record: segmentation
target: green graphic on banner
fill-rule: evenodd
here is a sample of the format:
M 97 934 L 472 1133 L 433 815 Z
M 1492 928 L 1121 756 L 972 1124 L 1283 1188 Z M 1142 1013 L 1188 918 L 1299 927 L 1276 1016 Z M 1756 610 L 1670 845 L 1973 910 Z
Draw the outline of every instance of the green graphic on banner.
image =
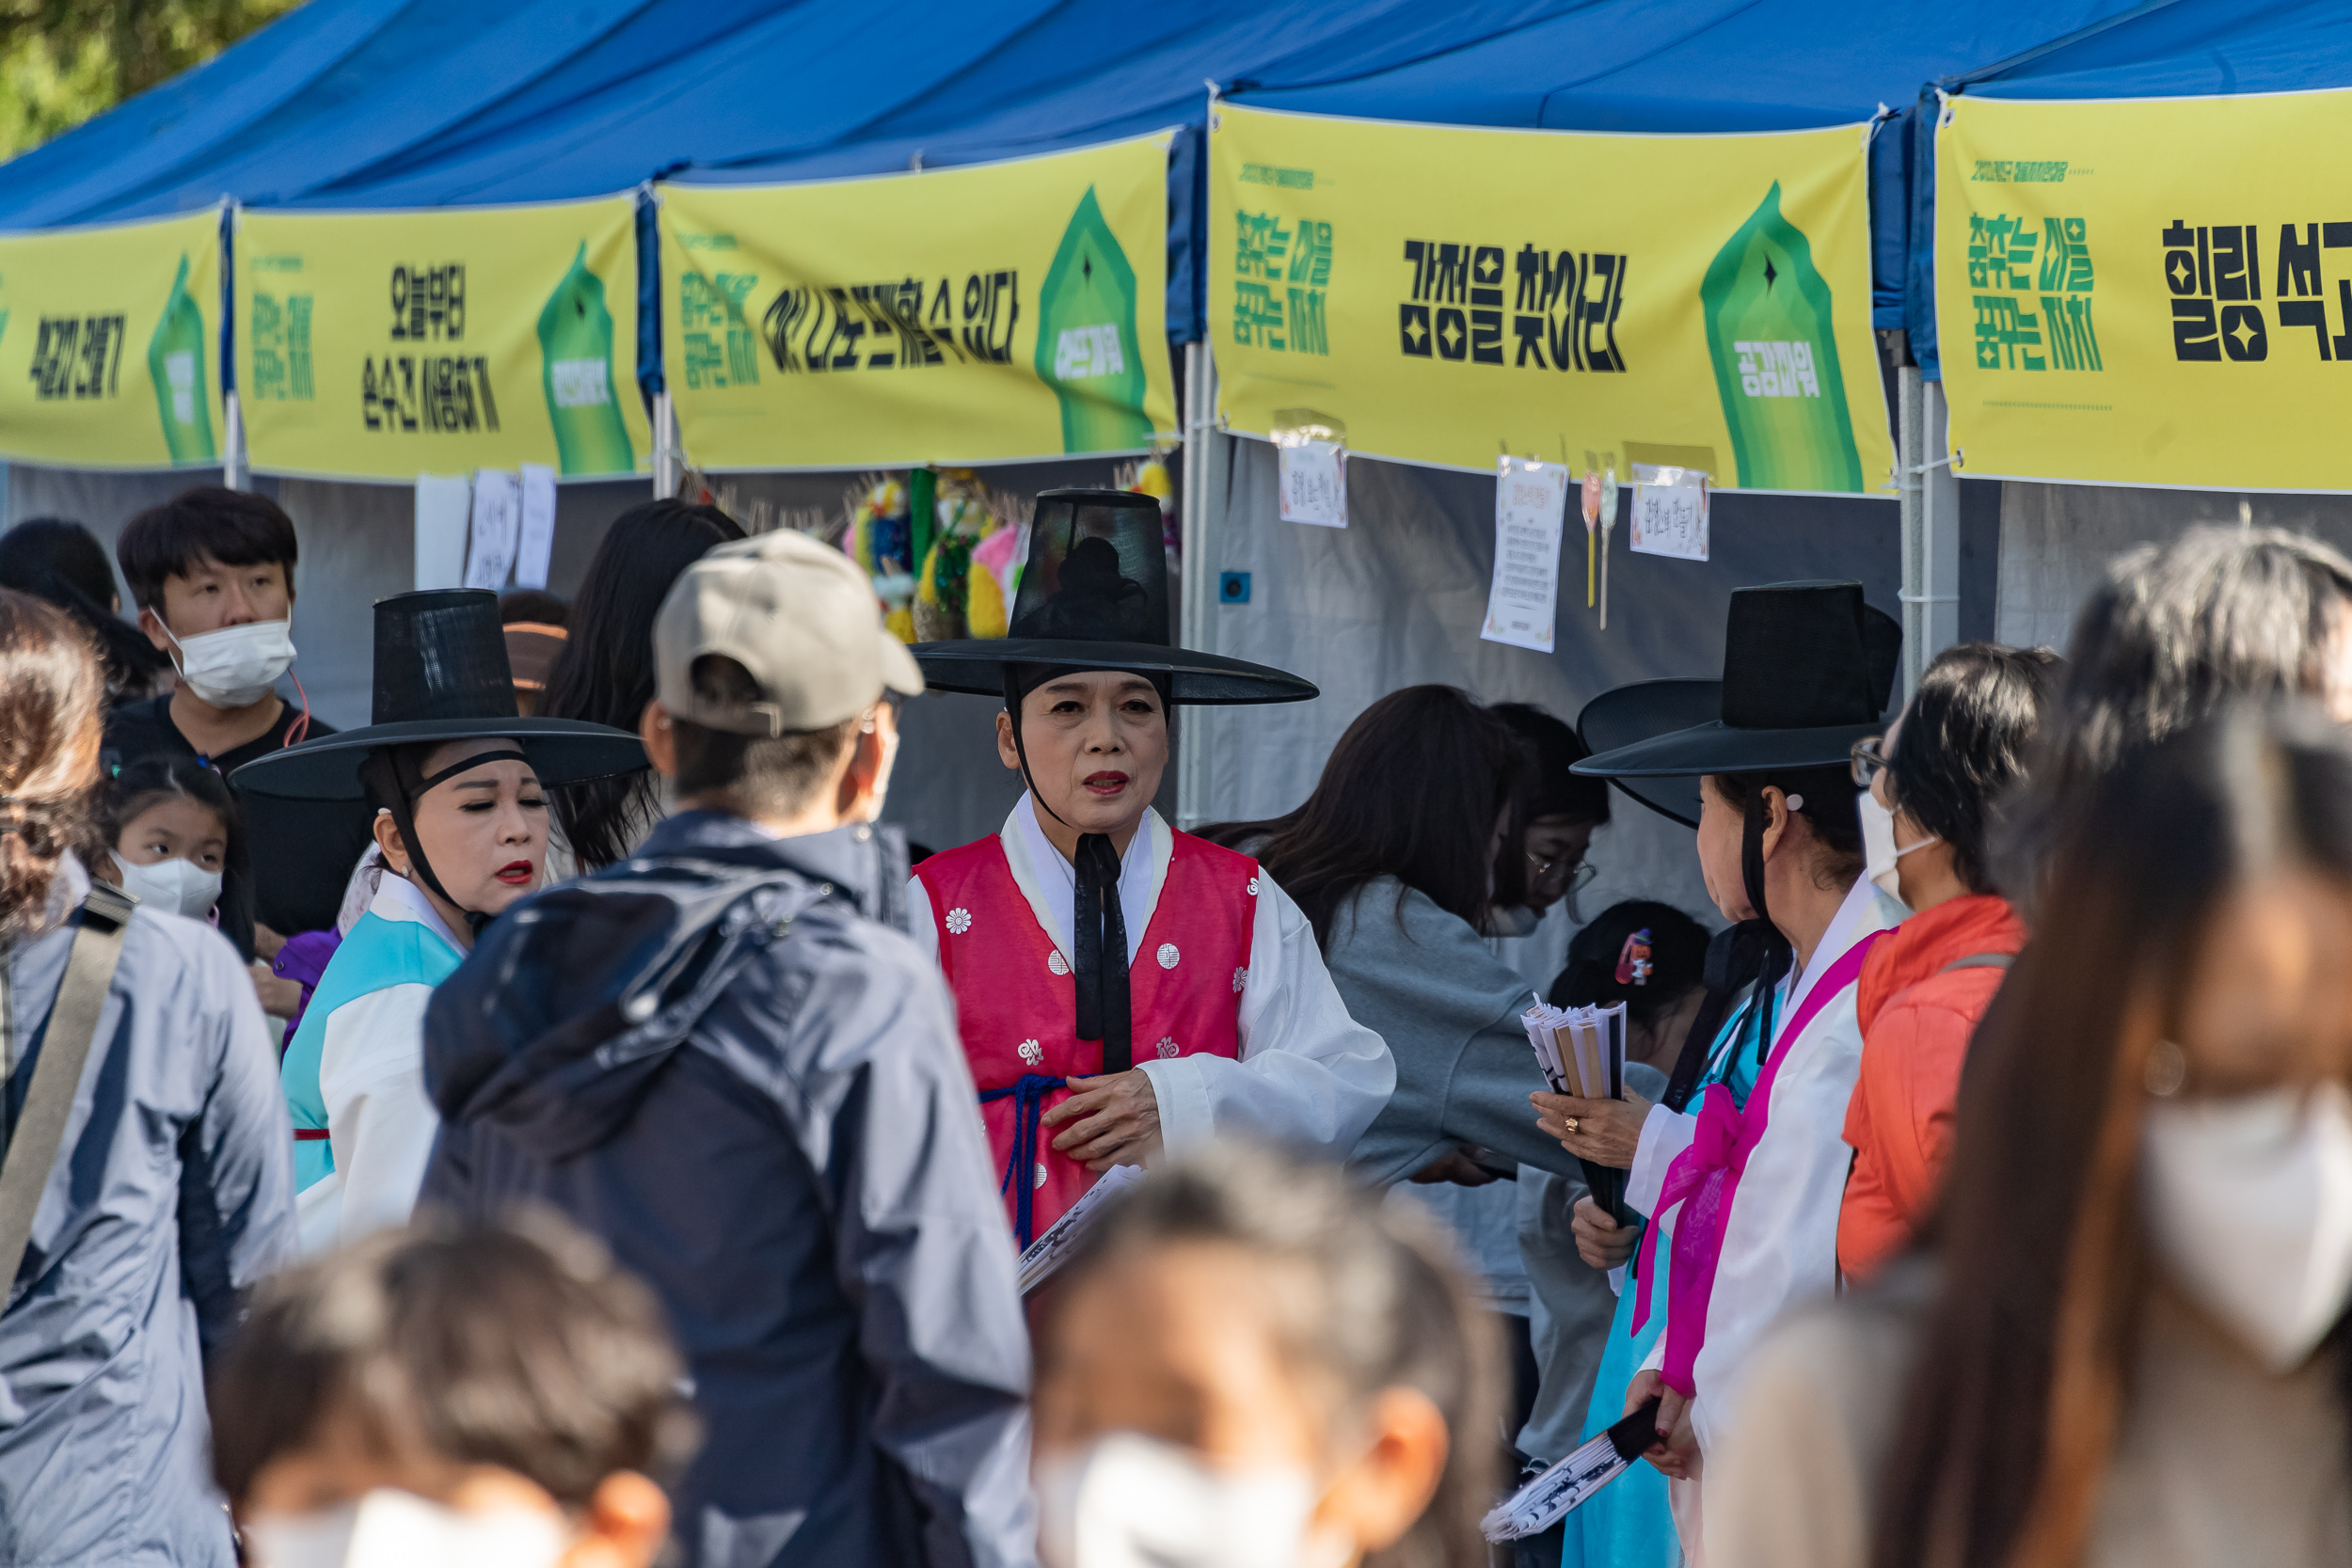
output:
M 543 355 L 543 384 L 563 474 L 628 472 L 636 466 L 629 435 L 617 404 L 612 368 L 613 323 L 606 305 L 603 282 L 587 267 L 585 241 L 539 316 L 537 333 Z
M 218 457 L 210 420 L 205 345 L 206 329 L 201 310 L 186 290 L 190 259 L 183 252 L 175 277 L 149 346 L 148 359 L 167 446 L 173 463 L 210 461 Z
M 1059 401 L 1064 451 L 1126 451 L 1151 445 L 1152 423 L 1144 409 L 1147 383 L 1136 325 L 1136 287 L 1135 275 L 1089 185 L 1077 204 L 1040 292 L 1035 362 L 1038 375 L 1054 388 Z
M 1862 468 L 1842 379 L 1829 287 L 1814 267 L 1808 237 L 1782 216 L 1780 185 L 1775 180 L 1763 200 L 1709 263 L 1700 289 L 1709 350 L 1740 486 L 1780 490 L 1852 492 L 1862 489 Z

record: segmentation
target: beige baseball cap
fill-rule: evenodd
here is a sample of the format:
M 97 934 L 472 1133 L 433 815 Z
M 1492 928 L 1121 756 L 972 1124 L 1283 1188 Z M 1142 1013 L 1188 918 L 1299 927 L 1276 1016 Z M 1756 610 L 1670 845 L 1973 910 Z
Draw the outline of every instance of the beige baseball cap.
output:
M 850 720 L 889 689 L 910 696 L 924 691 L 924 679 L 905 646 L 883 627 L 880 605 L 866 574 L 841 551 L 787 528 L 716 546 L 683 572 L 658 612 L 652 638 L 659 701 L 674 715 L 708 729 L 759 736 L 818 730 Z M 696 658 L 721 655 L 741 663 L 762 693 L 756 703 L 723 705 L 698 700 L 689 676 Z

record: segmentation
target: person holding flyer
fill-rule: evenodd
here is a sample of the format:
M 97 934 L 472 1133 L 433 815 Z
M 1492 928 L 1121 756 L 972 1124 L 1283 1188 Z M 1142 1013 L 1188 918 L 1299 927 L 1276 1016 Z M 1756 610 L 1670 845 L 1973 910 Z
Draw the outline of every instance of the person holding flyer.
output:
M 1726 919 L 1761 923 L 1762 974 L 1709 1082 L 1684 1112 L 1654 1105 L 1643 1120 L 1626 1201 L 1650 1218 L 1627 1291 L 1634 1334 L 1662 1319 L 1665 1325 L 1624 1395 L 1627 1413 L 1659 1399 L 1652 1463 L 1672 1479 L 1669 1499 L 1685 1560 L 1704 1562 L 1703 1456 L 1720 1438 L 1736 1406 L 1749 1350 L 1782 1307 L 1835 1288 L 1837 1215 L 1850 1156 L 1840 1136 L 1861 1054 L 1853 990 L 1872 944 L 1903 912 L 1867 879 L 1847 753 L 1852 743 L 1880 729 L 1899 648 L 1899 628 L 1848 582 L 1773 585 L 1735 591 L 1728 613 L 1720 721 L 1666 733 L 1587 758 L 1579 773 L 1642 780 L 1701 776 L 1703 803 L 1696 842 L 1708 887 Z M 1600 1132 L 1579 1118 L 1559 1127 L 1571 1152 Z M 1744 1097 L 1724 1080 L 1754 1073 Z
M 1352 1021 L 1332 984 L 1306 917 L 1252 859 L 1171 829 L 1150 806 L 1169 756 L 1169 705 L 1296 702 L 1317 695 L 1311 684 L 1271 669 L 1170 645 L 1161 513 L 1150 496 L 1067 488 L 1041 494 L 1007 639 L 921 643 L 912 650 L 931 687 L 1002 697 L 997 753 L 1029 786 L 998 833 L 924 861 L 908 888 L 910 928 L 947 977 L 1016 1239 L 1026 1248 L 1106 1170 L 1238 1134 L 1334 1161 L 1344 1157 L 1391 1096 L 1395 1069 L 1381 1037 Z

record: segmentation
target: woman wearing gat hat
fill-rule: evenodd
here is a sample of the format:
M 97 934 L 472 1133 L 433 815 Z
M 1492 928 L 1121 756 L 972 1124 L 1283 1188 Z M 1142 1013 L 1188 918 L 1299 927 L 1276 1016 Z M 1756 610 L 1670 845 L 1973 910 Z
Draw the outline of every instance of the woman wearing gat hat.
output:
M 1153 499 L 1120 492 L 1060 490 L 1041 493 L 1008 640 L 921 643 L 913 650 L 931 687 L 1001 697 L 997 753 L 1029 786 L 998 833 L 923 862 L 910 889 L 911 928 L 934 951 L 959 1004 L 961 1028 L 1017 1237 L 1025 1246 L 1110 1167 L 1234 1134 L 1342 1160 L 1389 1099 L 1395 1070 L 1384 1042 L 1347 1017 L 1303 913 L 1250 859 L 1170 829 L 1150 807 L 1169 754 L 1168 705 L 1280 703 L 1315 697 L 1311 684 L 1271 669 L 1169 645 L 1161 516 Z

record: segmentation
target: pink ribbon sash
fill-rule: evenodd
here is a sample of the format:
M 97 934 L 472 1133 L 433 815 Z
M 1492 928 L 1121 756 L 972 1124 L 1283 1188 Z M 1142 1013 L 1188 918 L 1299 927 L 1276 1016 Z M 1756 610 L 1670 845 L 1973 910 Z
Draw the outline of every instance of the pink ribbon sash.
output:
M 1692 1141 L 1671 1164 L 1640 1250 L 1634 1330 L 1647 1323 L 1659 1224 L 1669 1209 L 1680 1202 L 1672 1245 L 1663 1381 L 1686 1398 L 1693 1396 L 1692 1368 L 1705 1340 L 1707 1313 L 1731 1202 L 1750 1157 L 1767 1129 L 1776 1072 L 1797 1038 L 1829 1003 L 1854 984 L 1882 930 L 1866 934 L 1828 967 L 1785 1024 L 1742 1110 L 1724 1083 L 1709 1084 L 1701 1100 Z

